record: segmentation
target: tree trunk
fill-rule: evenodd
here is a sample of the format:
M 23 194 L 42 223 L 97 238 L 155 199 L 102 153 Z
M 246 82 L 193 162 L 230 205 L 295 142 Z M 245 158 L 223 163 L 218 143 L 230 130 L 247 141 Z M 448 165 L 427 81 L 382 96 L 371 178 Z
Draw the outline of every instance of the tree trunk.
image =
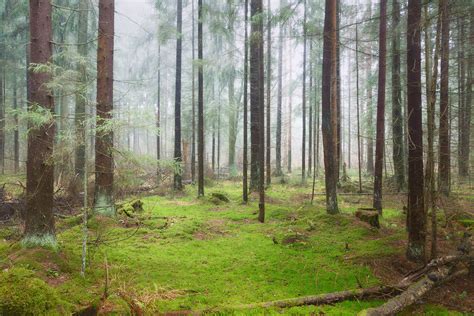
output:
M 99 0 L 99 31 L 97 59 L 97 129 L 95 143 L 95 156 L 96 173 L 95 194 L 95 211 L 108 216 L 114 215 L 115 211 L 113 194 L 114 172 L 113 149 L 113 133 L 109 128 L 105 128 L 112 118 L 113 104 L 113 76 L 114 54 L 114 0 Z
M 427 102 L 427 141 L 428 145 L 425 176 L 425 209 L 426 214 L 431 207 L 431 223 L 432 227 L 431 246 L 431 259 L 434 259 L 437 255 L 437 239 L 436 198 L 434 175 L 434 142 L 435 118 L 436 88 L 437 84 L 440 36 L 441 19 L 438 17 L 436 33 L 434 60 L 432 70 L 431 69 L 431 39 L 429 33 L 430 25 L 428 12 L 429 4 L 425 4 L 425 46 L 426 50 L 425 57 L 426 88 Z
M 337 137 L 336 135 L 337 143 L 337 153 L 336 157 L 337 161 L 336 180 L 339 184 L 340 173 L 340 169 L 342 168 L 342 121 L 341 96 L 341 82 L 340 59 L 340 22 L 340 18 L 341 0 L 335 0 L 336 4 L 336 92 L 337 114 Z
M 158 43 L 158 49 L 157 54 L 158 54 L 157 85 L 157 101 L 156 124 L 157 131 L 156 142 L 156 155 L 158 163 L 157 164 L 157 181 L 159 182 L 161 179 L 161 170 L 160 166 L 161 154 L 161 140 L 163 133 L 161 125 L 161 64 L 162 66 L 161 59 L 161 44 L 159 36 L 157 39 Z
M 359 94 L 360 96 L 359 87 L 359 54 L 358 31 L 358 24 L 356 24 L 356 53 L 355 51 L 356 57 L 356 96 L 357 118 L 357 134 L 358 156 L 358 169 L 359 189 L 359 193 L 362 193 L 362 163 L 361 154 L 362 156 L 361 148 L 361 144 L 360 121 L 360 99 Z
M 373 93 L 372 84 L 370 79 L 371 75 L 372 62 L 372 58 L 371 54 L 368 58 L 366 73 L 367 79 L 367 96 L 366 115 L 367 119 L 366 124 L 367 124 L 366 129 L 367 133 L 366 137 L 367 153 L 366 170 L 369 175 L 374 175 L 374 160 L 373 127 Z
M 313 96 L 314 96 L 313 91 L 313 65 L 312 58 L 313 46 L 313 42 L 311 39 L 310 43 L 309 56 L 310 56 L 309 69 L 310 72 L 309 77 L 309 111 L 308 115 L 309 119 L 308 126 L 308 177 L 312 178 L 311 177 L 312 171 L 312 163 L 313 157 L 312 153 L 313 149 L 313 101 L 314 103 Z
M 54 164 L 52 160 L 55 131 L 55 124 L 52 116 L 49 121 L 39 126 L 31 126 L 28 136 L 27 173 L 24 243 L 32 246 L 56 245 L 53 209 Z M 30 56 L 29 63 L 44 64 L 51 61 L 52 53 L 52 7 L 49 0 L 30 1 Z M 54 110 L 54 99 L 51 91 L 46 88 L 46 84 L 51 80 L 51 76 L 46 72 L 38 72 L 30 71 L 28 78 L 30 91 L 28 100 L 31 105 L 30 111 L 42 109 L 52 114 Z
M 181 136 L 181 78 L 182 56 L 182 0 L 177 0 L 177 34 L 176 57 L 176 73 L 175 96 L 175 125 L 174 148 L 174 158 L 175 162 L 179 165 L 175 172 L 174 177 L 174 189 L 180 191 L 183 189 L 182 182 L 182 176 L 181 171 L 182 165 Z
M 403 120 L 402 112 L 401 93 L 400 67 L 401 63 L 400 50 L 400 39 L 401 35 L 400 24 L 400 5 L 398 0 L 392 0 L 392 27 L 393 31 L 392 42 L 392 109 L 392 124 L 393 146 L 393 150 L 392 154 L 394 166 L 394 174 L 398 192 L 402 191 L 405 186 L 405 176 L 404 153 Z
M 0 23 L 0 35 L 2 39 L 0 42 L 0 174 L 4 174 L 5 170 L 5 94 L 4 96 L 5 88 L 5 45 L 5 37 L 6 39 L 4 28 L 5 30 L 6 20 L 5 14 L 6 8 L 4 8 L 4 11 L 1 16 L 2 20 Z
M 337 162 L 334 158 L 337 153 L 337 80 L 336 31 L 336 2 L 331 0 L 326 0 L 325 7 L 324 35 L 322 87 L 322 127 L 324 151 L 325 173 L 326 201 L 327 213 L 334 214 L 339 212 L 337 200 L 337 181 L 338 183 L 337 171 L 338 167 Z
M 408 238 L 407 259 L 414 261 L 421 262 L 425 260 L 426 218 L 424 204 L 424 199 L 423 154 L 422 120 L 421 101 L 421 6 L 421 0 L 409 0 L 408 5 L 408 20 L 407 45 L 407 88 L 408 114 L 408 137 L 410 141 L 408 156 L 408 209 L 407 220 Z
M 278 53 L 278 88 L 277 111 L 277 115 L 276 138 L 276 161 L 275 176 L 282 176 L 282 127 L 282 113 L 283 91 L 283 23 L 284 22 L 280 21 L 279 30 Z M 284 7 L 284 1 L 280 0 L 280 12 Z
M 307 5 L 306 0 L 304 0 L 304 11 L 303 34 L 303 62 L 302 95 L 302 183 L 304 184 L 306 181 L 306 170 L 305 166 L 306 162 L 305 158 L 306 150 L 306 74 L 307 52 L 307 29 L 306 25 L 307 21 Z
M 191 179 L 193 184 L 195 183 L 196 173 L 196 116 L 195 87 L 195 1 L 191 0 L 192 2 L 192 62 L 192 80 L 191 78 L 192 84 L 192 132 L 191 130 L 192 135 L 191 146 L 192 146 L 191 151 Z M 199 185 L 198 187 L 198 197 L 199 195 Z
M 77 177 L 76 183 L 78 188 L 82 186 L 86 161 L 86 153 L 85 148 L 87 140 L 86 135 L 86 113 L 87 83 L 87 67 L 84 61 L 78 63 L 77 70 L 80 75 L 81 90 L 76 94 L 75 107 L 75 123 L 77 144 L 75 152 L 75 173 Z M 89 0 L 80 0 L 78 8 L 79 10 L 79 14 L 77 32 L 78 48 L 77 46 L 78 54 L 84 59 L 86 59 L 88 54 L 88 26 L 89 4 Z
M 378 87 L 377 110 L 376 146 L 376 159 L 375 163 L 374 186 L 373 207 L 382 215 L 382 197 L 383 175 L 384 156 L 385 138 L 385 95 L 386 73 L 386 36 L 387 4 L 387 0 L 381 0 L 380 5 L 380 16 L 379 39 L 379 66 Z
M 264 187 L 265 177 L 264 173 L 265 161 L 264 152 L 265 148 L 264 117 L 264 63 L 263 59 L 264 55 L 263 30 L 263 20 L 255 17 L 261 15 L 263 9 L 262 0 L 251 0 L 251 18 L 250 55 L 250 93 L 252 122 L 251 123 L 251 139 L 252 163 L 254 183 L 258 189 L 260 198 L 259 203 L 259 211 L 258 220 L 263 223 L 265 215 L 264 210 Z
M 244 11 L 245 17 L 245 24 L 244 53 L 244 69 L 243 73 L 244 77 L 244 98 L 243 105 L 244 103 L 243 116 L 243 202 L 246 203 L 248 202 L 248 58 L 249 60 L 248 51 L 248 0 L 245 0 L 245 7 Z
M 272 59 L 272 38 L 271 34 L 272 30 L 271 20 L 272 20 L 271 4 L 270 0 L 268 0 L 267 9 L 268 13 L 267 30 L 267 45 L 266 78 L 266 142 L 266 156 L 265 154 L 266 162 L 266 185 L 270 187 L 271 181 L 271 118 L 271 93 L 272 71 L 272 65 L 271 67 Z
M 235 174 L 236 172 L 235 156 L 236 152 L 236 145 L 238 129 L 238 112 L 239 114 L 238 104 L 235 100 L 235 78 L 234 55 L 234 51 L 233 47 L 235 39 L 234 22 L 235 18 L 234 9 L 234 2 L 230 0 L 227 0 L 228 19 L 229 45 L 229 60 L 232 64 L 229 70 L 228 95 L 229 101 L 229 119 L 228 126 L 229 130 L 228 137 L 229 148 L 228 153 L 228 165 L 230 174 Z
M 203 55 L 203 25 L 202 21 L 203 15 L 203 9 L 202 0 L 198 0 L 198 57 L 199 61 L 198 76 L 198 196 L 204 196 L 204 150 L 205 146 L 204 141 L 204 94 L 203 65 L 202 66 Z
M 441 28 L 441 71 L 440 94 L 440 101 L 439 146 L 438 184 L 439 193 L 445 196 L 449 195 L 450 187 L 450 141 L 449 130 L 450 126 L 449 91 L 449 11 L 448 0 L 440 0 Z
M 14 171 L 16 175 L 19 171 L 20 163 L 20 154 L 19 131 L 19 120 L 17 112 L 15 112 L 14 117 L 14 125 L 15 123 L 13 139 L 14 143 Z M 16 68 L 13 72 L 13 107 L 14 111 L 18 111 L 18 86 Z
M 467 80 L 463 80 L 463 93 L 464 91 L 463 102 L 464 106 L 460 111 L 460 126 L 459 149 L 459 175 L 461 180 L 465 180 L 469 178 L 470 151 L 471 147 L 470 142 L 472 103 L 472 82 L 474 57 L 473 53 L 474 41 L 474 37 L 472 36 L 474 29 L 474 10 L 471 5 L 470 14 L 470 26 L 469 47 L 467 54 L 467 59 L 462 61 L 465 66 L 467 74 Z M 461 41 L 465 40 L 464 34 L 459 36 L 459 40 Z

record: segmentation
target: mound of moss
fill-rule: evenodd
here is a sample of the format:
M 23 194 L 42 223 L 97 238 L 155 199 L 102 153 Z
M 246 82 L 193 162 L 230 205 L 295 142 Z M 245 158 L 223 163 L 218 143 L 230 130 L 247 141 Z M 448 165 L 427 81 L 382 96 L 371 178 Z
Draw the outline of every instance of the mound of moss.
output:
M 58 315 L 66 313 L 65 304 L 60 298 L 54 288 L 51 287 L 42 280 L 36 277 L 32 271 L 24 268 L 20 268 L 16 267 L 6 271 L 0 272 L 0 315 Z

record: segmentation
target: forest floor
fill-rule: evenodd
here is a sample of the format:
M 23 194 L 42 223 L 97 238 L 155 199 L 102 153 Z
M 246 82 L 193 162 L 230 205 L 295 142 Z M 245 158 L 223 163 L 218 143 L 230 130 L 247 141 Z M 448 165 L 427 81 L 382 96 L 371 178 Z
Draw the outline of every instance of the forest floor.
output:
M 154 195 L 140 196 L 145 210 L 131 218 L 120 214 L 117 219 L 93 218 L 89 224 L 88 263 L 85 278 L 80 276 L 83 232 L 81 216 L 57 217 L 58 250 L 22 249 L 19 239 L 21 228 L 16 222 L 0 224 L 0 298 L 0 312 L 7 307 L 30 311 L 34 314 L 49 309 L 51 314 L 75 312 L 92 307 L 99 308 L 102 313 L 129 314 L 131 310 L 142 311 L 146 314 L 185 315 L 195 311 L 211 309 L 222 314 L 266 315 L 271 314 L 354 315 L 365 308 L 380 305 L 382 301 L 348 301 L 328 306 L 304 306 L 284 310 L 272 309 L 240 309 L 240 305 L 266 301 L 332 292 L 395 282 L 415 267 L 404 259 L 406 240 L 403 209 L 406 198 L 402 195 L 385 195 L 381 229 L 374 229 L 355 218 L 354 213 L 358 207 L 371 207 L 371 195 L 354 195 L 340 196 L 341 215 L 326 215 L 324 196 L 319 194 L 311 205 L 311 186 L 274 184 L 267 191 L 266 223 L 257 222 L 258 196 L 252 196 L 249 205 L 241 204 L 241 185 L 237 182 L 225 181 L 206 188 L 206 198 L 196 199 L 194 186 L 187 186 L 184 193 L 177 195 Z M 406 311 L 405 315 L 455 315 L 474 311 L 474 284 L 465 280 L 460 280 L 436 290 L 422 302 Z M 457 220 L 445 217 L 444 212 L 439 212 L 441 254 L 452 252 L 464 229 L 472 229 L 472 221 L 464 218 Z M 454 209 L 474 210 L 474 198 L 471 194 L 451 199 L 446 205 Z M 211 197 L 212 192 L 224 193 L 231 200 L 227 203 Z M 25 295 L 31 295 L 31 302 L 25 301 Z M 316 192 L 322 193 L 319 184 Z

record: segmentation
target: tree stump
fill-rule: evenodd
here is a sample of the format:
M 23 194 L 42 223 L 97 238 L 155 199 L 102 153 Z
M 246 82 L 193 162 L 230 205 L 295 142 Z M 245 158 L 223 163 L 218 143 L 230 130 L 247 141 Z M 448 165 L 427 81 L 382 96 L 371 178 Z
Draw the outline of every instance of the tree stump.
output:
M 379 215 L 376 209 L 372 208 L 360 208 L 356 211 L 355 215 L 358 219 L 369 224 L 373 227 L 378 228 L 380 228 L 379 217 Z

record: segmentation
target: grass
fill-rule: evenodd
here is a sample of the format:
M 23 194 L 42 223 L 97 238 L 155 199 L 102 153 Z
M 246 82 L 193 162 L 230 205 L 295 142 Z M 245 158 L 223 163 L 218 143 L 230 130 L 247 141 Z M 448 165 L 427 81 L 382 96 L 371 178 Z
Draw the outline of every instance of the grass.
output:
M 89 265 L 84 279 L 80 277 L 81 239 L 81 221 L 74 219 L 59 220 L 58 227 L 59 252 L 44 250 L 22 249 L 19 244 L 10 245 L 6 240 L 0 241 L 0 259 L 0 266 L 17 266 L 33 271 L 37 277 L 46 280 L 64 301 L 79 309 L 98 301 L 104 292 L 106 260 L 109 274 L 109 298 L 103 308 L 120 314 L 128 311 L 127 301 L 133 301 L 150 314 L 184 310 L 200 310 L 210 308 L 238 315 L 282 314 L 280 310 L 234 310 L 239 305 L 300 296 L 320 294 L 378 284 L 369 267 L 360 262 L 367 258 L 392 254 L 397 251 L 392 245 L 395 240 L 405 237 L 401 225 L 401 206 L 395 202 L 387 204 L 382 222 L 383 226 L 391 230 L 391 234 L 383 234 L 358 223 L 351 214 L 359 207 L 368 205 L 369 199 L 341 198 L 342 214 L 334 216 L 327 215 L 324 208 L 324 197 L 318 195 L 313 206 L 309 202 L 310 186 L 272 185 L 267 191 L 266 224 L 257 223 L 256 216 L 258 202 L 255 196 L 247 206 L 241 203 L 241 187 L 238 183 L 226 182 L 208 189 L 205 193 L 225 192 L 231 202 L 215 204 L 211 198 L 195 198 L 195 188 L 189 186 L 183 196 L 156 196 L 141 198 L 145 205 L 138 228 L 133 220 L 121 217 L 119 221 L 100 217 L 91 219 L 88 257 Z M 382 303 L 377 301 L 363 302 L 345 302 L 332 306 L 300 307 L 284 310 L 289 314 L 306 314 L 323 312 L 329 315 L 353 315 L 364 309 Z M 444 309 L 428 307 L 441 313 Z M 94 246 L 96 240 L 100 246 Z

